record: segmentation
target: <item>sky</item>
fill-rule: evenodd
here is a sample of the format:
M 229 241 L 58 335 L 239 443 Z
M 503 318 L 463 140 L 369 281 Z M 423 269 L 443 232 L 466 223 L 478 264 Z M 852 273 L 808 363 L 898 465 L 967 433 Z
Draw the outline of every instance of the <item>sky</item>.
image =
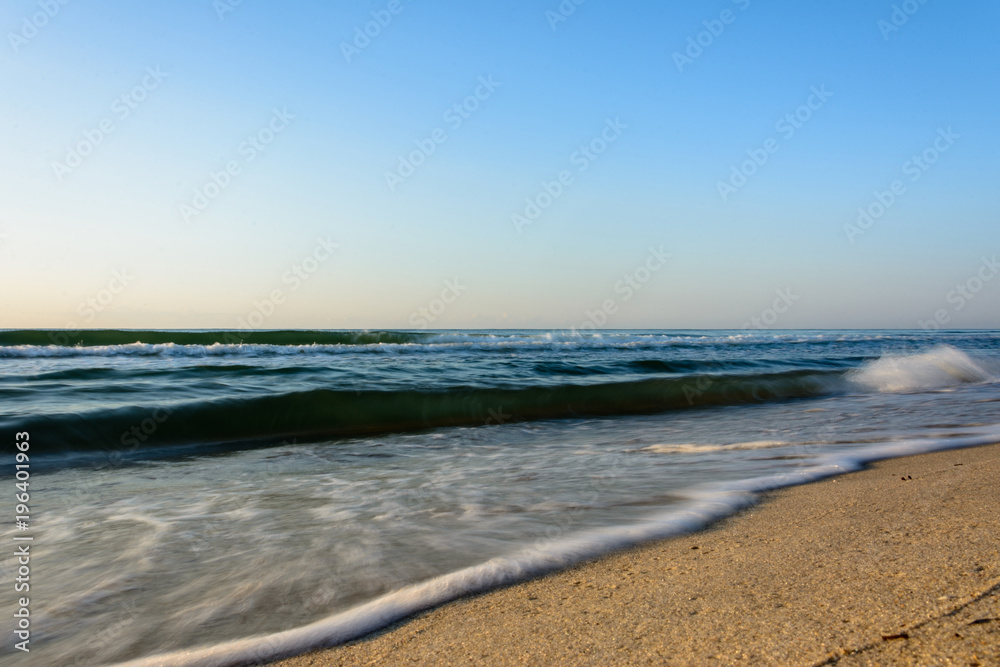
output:
M 159 4 L 104 0 L 8 0 L 0 12 L 0 328 L 742 328 L 1000 328 L 1000 164 L 1000 45 L 995 34 L 1000 6 L 990 1 L 714 0 L 698 3 L 588 0 L 502 2 L 185 0 Z

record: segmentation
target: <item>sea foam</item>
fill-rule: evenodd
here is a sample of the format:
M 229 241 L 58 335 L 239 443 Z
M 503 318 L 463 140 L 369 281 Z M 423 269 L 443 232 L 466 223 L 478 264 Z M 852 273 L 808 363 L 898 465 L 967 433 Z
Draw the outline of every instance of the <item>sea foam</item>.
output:
M 986 367 L 986 362 L 975 360 L 964 352 L 948 345 L 940 345 L 926 352 L 906 355 L 897 354 L 884 356 L 847 373 L 846 379 L 859 390 L 891 393 L 940 388 L 966 383 L 990 381 L 996 379 L 996 373 Z
M 121 663 L 122 667 L 226 667 L 280 659 L 318 648 L 331 647 L 363 636 L 419 612 L 459 598 L 519 582 L 646 542 L 695 531 L 754 503 L 762 492 L 802 484 L 861 469 L 869 463 L 890 458 L 1000 442 L 999 428 L 973 436 L 947 439 L 919 439 L 881 443 L 849 455 L 826 455 L 812 467 L 735 482 L 707 485 L 690 492 L 690 501 L 683 506 L 630 525 L 592 530 L 540 543 L 511 556 L 498 558 L 395 591 L 370 602 L 304 626 L 276 633 L 231 641 L 212 646 L 164 654 Z
M 766 449 L 788 446 L 788 442 L 773 440 L 754 441 L 725 444 L 701 444 L 691 443 L 669 444 L 656 444 L 645 447 L 637 451 L 666 454 L 697 454 L 715 452 Z

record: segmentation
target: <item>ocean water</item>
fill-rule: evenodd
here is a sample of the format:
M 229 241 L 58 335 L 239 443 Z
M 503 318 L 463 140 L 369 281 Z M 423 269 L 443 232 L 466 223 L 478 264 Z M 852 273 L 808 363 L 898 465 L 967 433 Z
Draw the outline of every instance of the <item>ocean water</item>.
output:
M 223 665 L 270 658 L 349 638 L 441 601 L 546 572 L 629 545 L 695 528 L 753 502 L 755 491 L 817 479 L 881 457 L 1000 441 L 1000 331 L 634 331 L 572 333 L 531 331 L 319 332 L 0 331 L 0 433 L 4 434 L 8 497 L 14 493 L 13 433 L 30 432 L 30 531 L 4 523 L 3 581 L 15 578 L 14 537 L 31 535 L 31 654 L 0 646 L 0 662 L 13 665 L 186 664 Z M 0 594 L 3 609 L 13 609 L 17 595 L 6 585 Z M 15 627 L 8 613 L 2 632 L 10 638 Z

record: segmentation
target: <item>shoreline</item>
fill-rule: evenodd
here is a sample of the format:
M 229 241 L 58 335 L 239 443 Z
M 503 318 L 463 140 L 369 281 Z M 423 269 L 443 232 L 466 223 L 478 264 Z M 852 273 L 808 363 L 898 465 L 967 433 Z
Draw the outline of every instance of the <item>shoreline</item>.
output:
M 438 606 L 347 644 L 270 663 L 281 667 L 398 663 L 495 664 L 867 664 L 962 660 L 964 664 L 1000 662 L 1000 516 L 1000 443 L 900 457 L 871 464 L 863 470 L 763 494 L 759 503 L 699 531 L 643 545 L 532 580 Z

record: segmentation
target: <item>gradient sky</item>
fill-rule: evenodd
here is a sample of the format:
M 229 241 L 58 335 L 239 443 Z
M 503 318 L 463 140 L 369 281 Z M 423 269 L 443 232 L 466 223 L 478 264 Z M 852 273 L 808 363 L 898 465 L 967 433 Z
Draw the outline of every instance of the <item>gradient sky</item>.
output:
M 251 313 L 261 328 L 569 328 L 596 320 L 611 328 L 739 328 L 753 319 L 777 328 L 916 327 L 937 315 L 949 328 L 1000 327 L 1000 276 L 990 259 L 999 253 L 1000 44 L 995 37 L 1000 8 L 995 2 L 867 2 L 727 0 L 693 3 L 584 1 L 537 0 L 513 3 L 412 0 L 337 3 L 210 0 L 146 3 L 103 0 L 9 0 L 0 10 L 0 327 L 241 328 Z M 385 175 L 433 136 L 446 139 L 392 190 Z M 572 179 L 530 225 L 511 222 L 562 173 Z M 724 199 L 718 188 L 751 154 L 768 160 Z M 576 152 L 601 136 L 609 121 L 620 126 L 604 152 L 589 159 Z M 895 200 L 864 229 L 856 228 L 859 207 L 879 213 L 878 192 Z M 360 48 L 344 55 L 368 22 L 388 18 Z M 480 92 L 460 125 L 447 111 Z M 213 197 L 197 215 L 183 213 L 207 187 Z M 655 272 L 643 268 L 659 248 L 671 258 Z M 239 170 L 214 189 L 212 178 L 229 165 Z M 909 161 L 925 152 L 936 161 L 921 168 Z M 780 291 L 794 298 L 770 314 Z M 318 240 L 340 244 L 329 257 Z M 798 111 L 797 127 L 778 123 Z

